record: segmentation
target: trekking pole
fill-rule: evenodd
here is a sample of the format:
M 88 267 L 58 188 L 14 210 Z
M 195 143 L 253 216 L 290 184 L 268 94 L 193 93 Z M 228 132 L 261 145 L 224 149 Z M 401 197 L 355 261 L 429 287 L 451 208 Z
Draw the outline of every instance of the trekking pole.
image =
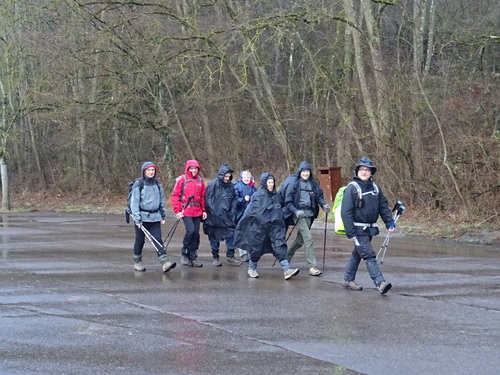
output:
M 169 239 L 166 245 L 164 246 L 165 250 L 167 249 L 169 244 L 176 229 L 180 221 L 178 218 L 168 233 L 163 242 L 167 241 L 167 237 Z M 186 206 L 188 206 L 192 199 L 194 199 L 194 195 L 191 195 L 188 199 L 181 212 L 183 214 L 184 211 Z
M 295 228 L 295 225 L 294 225 L 288 235 L 286 239 L 286 243 L 287 242 L 293 232 Z M 274 267 L 277 260 L 276 258 L 273 263 L 272 267 Z
M 389 232 L 386 237 L 381 246 L 377 255 L 376 260 L 379 256 L 381 251 L 383 250 L 382 256 L 380 264 L 382 265 L 384 260 L 391 234 L 393 232 Z M 397 222 L 399 218 L 402 214 L 405 209 L 405 206 L 401 206 L 401 202 L 398 201 L 397 205 L 399 206 L 395 214 L 391 228 L 395 228 Z
M 391 212 L 395 212 L 393 218 L 393 225 L 391 225 L 392 228 L 395 224 L 395 220 L 398 214 L 398 212 L 402 204 L 402 202 L 398 200 L 394 206 Z M 391 233 L 388 233 L 382 244 L 381 248 L 377 254 L 376 260 L 377 259 L 379 255 L 382 248 L 387 247 L 389 240 L 389 234 Z
M 140 227 L 143 232 L 148 239 L 151 243 L 159 255 L 161 255 L 158 249 L 155 245 L 155 241 L 161 248 L 165 249 L 161 243 L 155 238 L 154 238 L 148 230 L 141 224 Z M 154 242 L 152 241 L 154 240 Z
M 323 262 L 322 266 L 323 272 L 325 267 L 325 262 L 326 244 L 327 226 L 328 213 L 326 213 L 325 218 L 324 238 L 323 258 Z

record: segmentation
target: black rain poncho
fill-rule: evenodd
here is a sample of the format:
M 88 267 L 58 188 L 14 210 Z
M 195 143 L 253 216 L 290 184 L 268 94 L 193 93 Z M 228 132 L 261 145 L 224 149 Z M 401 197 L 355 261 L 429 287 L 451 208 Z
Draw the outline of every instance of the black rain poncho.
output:
M 260 178 L 261 187 L 257 192 L 252 195 L 250 202 L 236 228 L 235 233 L 235 246 L 245 249 L 249 252 L 250 258 L 252 262 L 257 262 L 264 253 L 271 253 L 280 261 L 286 258 L 287 251 L 285 225 L 283 213 L 279 197 L 274 189 L 271 193 L 267 188 L 267 181 L 275 177 L 269 173 L 263 173 Z
M 203 224 L 203 231 L 208 236 L 210 241 L 223 241 L 229 237 L 234 233 L 235 225 L 237 199 L 234 187 L 231 181 L 224 183 L 223 178 L 226 173 L 233 173 L 233 171 L 227 164 L 223 164 L 220 168 L 217 177 L 208 184 L 205 195 L 205 206 L 207 214 L 207 218 Z

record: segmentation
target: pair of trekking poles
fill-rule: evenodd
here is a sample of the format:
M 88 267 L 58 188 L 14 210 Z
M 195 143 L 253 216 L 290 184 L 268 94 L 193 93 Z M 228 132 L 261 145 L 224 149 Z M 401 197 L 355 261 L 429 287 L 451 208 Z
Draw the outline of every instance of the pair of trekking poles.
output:
M 179 224 L 180 220 L 178 218 L 172 227 L 167 234 L 162 244 L 155 238 L 152 235 L 142 224 L 140 228 L 151 243 L 157 252 L 159 253 L 158 249 L 155 243 L 166 251 L 172 238 L 172 237 L 176 230 Z M 181 213 L 183 213 L 185 209 L 190 203 L 194 196 L 190 196 L 188 199 L 186 204 L 185 204 Z M 162 245 L 167 241 L 168 238 L 168 241 L 166 245 Z
M 395 228 L 397 222 L 403 212 L 406 208 L 401 201 L 397 201 L 392 210 L 394 214 L 392 223 L 391 228 Z M 383 264 L 383 263 L 388 246 L 390 238 L 391 232 L 389 232 L 383 242 L 377 254 L 376 259 L 378 259 L 379 255 L 383 250 L 381 261 L 380 263 Z M 328 217 L 328 212 L 325 216 L 324 236 L 323 257 L 323 261 L 322 268 L 324 271 L 325 265 L 326 244 L 326 240 Z M 292 229 L 289 233 L 286 239 L 287 242 L 293 231 L 295 227 L 294 225 Z M 275 260 L 272 267 L 274 267 L 276 260 Z
M 397 202 L 393 208 L 392 211 L 394 214 L 393 218 L 393 222 L 391 226 L 392 229 L 396 227 L 396 223 L 402 214 L 406 207 L 405 207 L 401 201 L 397 201 Z M 383 264 L 384 258 L 386 253 L 390 238 L 390 236 L 392 232 L 389 232 L 383 242 L 377 254 L 376 258 L 377 260 L 379 256 L 382 251 L 383 251 L 382 256 L 380 263 L 381 264 Z

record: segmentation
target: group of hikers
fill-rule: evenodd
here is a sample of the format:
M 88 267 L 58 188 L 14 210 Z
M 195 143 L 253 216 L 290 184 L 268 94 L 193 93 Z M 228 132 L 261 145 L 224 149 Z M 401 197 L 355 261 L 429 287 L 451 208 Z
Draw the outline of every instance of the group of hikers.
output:
M 197 259 L 200 242 L 200 224 L 210 243 L 213 267 L 223 266 L 220 257 L 220 243 L 225 242 L 227 264 L 238 266 L 248 261 L 248 275 L 252 278 L 259 278 L 257 270 L 259 260 L 265 253 L 271 253 L 279 263 L 287 281 L 299 273 L 299 268 L 292 268 L 290 262 L 298 249 L 305 247 L 305 256 L 311 276 L 320 276 L 322 272 L 317 265 L 311 229 L 321 207 L 327 215 L 332 208 L 325 200 L 321 187 L 313 177 L 311 165 L 306 161 L 301 162 L 296 173 L 288 176 L 278 190 L 275 177 L 269 171 L 260 175 L 260 189 L 256 187 L 252 174 L 247 170 L 241 172 L 238 181 L 232 182 L 234 172 L 228 164 L 221 164 L 217 177 L 206 186 L 200 175 L 201 168 L 197 160 L 187 160 L 183 174 L 177 178 L 170 199 L 178 224 L 182 219 L 185 229 L 181 252 L 181 265 L 187 267 L 202 267 L 203 263 Z M 372 178 L 377 169 L 369 158 L 363 157 L 356 166 L 353 181 L 346 187 L 342 201 L 341 214 L 347 238 L 354 242 L 354 247 L 346 266 L 342 286 L 351 290 L 363 290 L 354 280 L 361 260 L 365 261 L 368 273 L 381 294 L 386 294 L 392 286 L 383 277 L 371 243 L 371 238 L 380 232 L 376 223 L 380 216 L 389 232 L 394 230 L 393 219 L 387 200 Z M 165 194 L 162 186 L 156 178 L 157 166 L 151 162 L 146 162 L 141 167 L 142 177 L 135 180 L 130 192 L 130 211 L 135 224 L 134 271 L 146 271 L 142 261 L 142 251 L 147 237 L 156 249 L 164 273 L 176 267 L 176 262 L 171 261 L 162 240 L 161 224 L 165 223 L 166 211 Z M 287 246 L 286 232 L 297 234 L 291 246 Z M 237 251 L 239 259 L 235 257 Z

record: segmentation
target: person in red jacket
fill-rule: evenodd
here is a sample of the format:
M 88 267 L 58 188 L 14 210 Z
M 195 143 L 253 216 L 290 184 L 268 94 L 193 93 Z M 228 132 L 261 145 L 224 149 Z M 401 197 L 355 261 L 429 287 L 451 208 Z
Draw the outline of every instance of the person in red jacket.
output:
M 171 197 L 171 204 L 178 220 L 182 219 L 186 230 L 183 240 L 183 246 L 181 252 L 181 262 L 182 266 L 201 267 L 204 265 L 197 261 L 197 252 L 200 242 L 200 237 L 199 232 L 201 220 L 205 220 L 207 216 L 205 209 L 205 192 L 206 188 L 204 182 L 199 174 L 201 169 L 199 163 L 195 160 L 187 160 L 185 167 L 185 173 L 177 178 Z

